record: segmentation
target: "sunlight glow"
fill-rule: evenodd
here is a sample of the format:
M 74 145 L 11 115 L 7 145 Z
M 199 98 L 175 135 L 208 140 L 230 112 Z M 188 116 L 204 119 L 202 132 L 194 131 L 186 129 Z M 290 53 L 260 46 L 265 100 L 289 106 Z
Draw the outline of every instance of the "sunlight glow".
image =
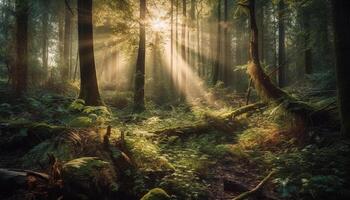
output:
M 159 18 L 157 18 L 153 20 L 152 19 L 151 24 L 152 30 L 157 31 L 163 31 L 167 29 L 167 23 L 163 20 Z

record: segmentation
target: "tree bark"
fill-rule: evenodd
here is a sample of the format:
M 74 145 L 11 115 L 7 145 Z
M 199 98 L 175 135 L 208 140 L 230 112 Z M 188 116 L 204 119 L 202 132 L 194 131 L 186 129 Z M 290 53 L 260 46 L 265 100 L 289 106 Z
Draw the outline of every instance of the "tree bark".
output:
M 145 29 L 146 7 L 146 0 L 140 0 L 140 34 L 139 45 L 137 61 L 135 76 L 134 97 L 134 111 L 137 112 L 141 112 L 146 109 L 145 108 L 144 96 L 145 74 L 145 64 L 146 42 L 146 33 Z
M 20 98 L 27 89 L 28 75 L 28 26 L 29 6 L 27 0 L 16 0 L 16 57 L 16 64 L 14 72 L 13 84 L 15 95 Z
M 311 32 L 310 21 L 310 14 L 308 11 L 304 11 L 303 14 L 303 28 L 305 33 L 304 38 L 304 65 L 305 73 L 308 74 L 312 74 L 313 70 L 312 61 L 312 49 L 310 43 L 310 36 Z
M 174 58 L 174 40 L 173 42 L 174 38 L 174 12 L 173 14 L 174 6 L 174 0 L 171 0 L 171 21 L 170 25 L 171 23 L 171 28 L 170 33 L 171 31 L 170 35 L 171 33 L 170 39 L 171 45 L 170 49 L 171 47 L 170 54 L 171 54 L 170 57 L 170 76 L 172 80 L 173 76 L 174 60 L 173 56 Z M 171 83 L 172 85 L 172 82 Z
M 45 76 L 43 80 L 46 80 L 48 73 L 48 20 L 49 16 L 48 9 L 48 1 L 43 1 L 45 11 L 44 12 L 42 15 L 42 67 L 44 71 L 44 76 Z
M 279 43 L 278 54 L 278 63 L 279 67 L 278 74 L 278 79 L 279 87 L 283 87 L 286 86 L 286 71 L 285 67 L 286 63 L 285 42 L 285 26 L 284 19 L 285 5 L 284 0 L 279 0 L 278 7 L 278 26 L 279 40 L 278 45 Z
M 228 5 L 228 0 L 224 0 L 224 42 L 224 59 L 223 57 L 224 63 L 224 71 L 223 78 L 225 85 L 225 86 L 229 86 L 230 82 L 230 78 L 231 80 L 233 78 L 230 72 L 231 72 L 230 67 L 231 46 L 231 41 L 229 31 L 229 27 L 228 10 L 229 12 Z
M 217 43 L 216 56 L 214 68 L 213 75 L 213 82 L 214 86 L 219 80 L 219 73 L 221 68 L 221 0 L 218 1 L 217 16 L 217 20 L 218 18 L 217 25 L 217 36 L 216 41 Z
M 333 10 L 334 27 L 335 35 L 336 65 L 336 69 L 338 93 L 338 101 L 342 127 L 342 132 L 345 136 L 349 137 L 350 133 L 350 97 L 349 93 L 350 89 L 350 80 L 348 76 L 350 73 L 350 59 L 349 61 L 350 53 L 350 37 L 349 39 L 350 31 L 350 16 L 349 12 L 350 8 L 350 1 L 346 0 L 332 0 Z
M 102 104 L 99 92 L 96 74 L 95 62 L 94 53 L 93 36 L 92 13 L 92 0 L 78 0 L 78 42 L 79 48 L 80 70 L 80 93 L 79 98 L 84 100 L 86 105 L 93 106 L 97 106 Z
M 71 27 L 72 15 L 68 7 L 66 5 L 65 7 L 65 16 L 64 41 L 63 54 L 64 60 L 63 73 L 63 80 L 68 80 L 69 78 L 70 60 L 70 48 L 71 40 L 70 42 L 71 34 Z
M 65 59 L 64 52 L 64 46 L 65 32 L 64 27 L 65 29 L 65 18 L 63 13 L 65 13 L 65 4 L 63 0 L 59 1 L 58 2 L 57 14 L 58 16 L 58 64 L 60 71 L 61 78 L 64 79 L 65 77 L 66 70 L 65 68 L 65 64 L 64 57 Z

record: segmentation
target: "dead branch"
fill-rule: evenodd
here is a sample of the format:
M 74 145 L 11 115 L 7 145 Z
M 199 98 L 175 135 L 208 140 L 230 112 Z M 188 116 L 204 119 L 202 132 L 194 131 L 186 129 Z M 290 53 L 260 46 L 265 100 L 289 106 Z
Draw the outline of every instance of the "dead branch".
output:
M 275 171 L 272 171 L 254 188 L 253 189 L 243 193 L 233 199 L 234 200 L 240 200 L 247 199 L 249 197 L 253 195 L 255 195 L 261 192 L 262 188 L 265 186 L 269 179 L 273 176 L 274 172 Z

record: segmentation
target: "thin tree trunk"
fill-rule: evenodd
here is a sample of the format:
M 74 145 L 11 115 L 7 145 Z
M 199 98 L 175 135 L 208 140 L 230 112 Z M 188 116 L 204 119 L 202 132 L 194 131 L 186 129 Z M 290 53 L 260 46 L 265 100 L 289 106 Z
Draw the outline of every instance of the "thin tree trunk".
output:
M 102 103 L 99 92 L 96 74 L 95 62 L 94 55 L 93 36 L 92 13 L 92 0 L 78 0 L 78 38 L 79 48 L 80 70 L 80 91 L 79 98 L 84 100 L 86 105 L 95 106 L 101 105 Z
M 310 24 L 310 13 L 309 13 L 306 11 L 304 11 L 303 14 L 303 28 L 305 33 L 304 34 L 304 65 L 305 73 L 308 74 L 312 74 L 313 70 L 312 61 L 312 51 L 310 43 L 310 34 L 311 29 Z
M 63 68 L 63 80 L 68 80 L 69 78 L 70 60 L 70 48 L 71 40 L 70 42 L 71 34 L 71 21 L 72 17 L 69 9 L 66 5 L 65 8 L 65 19 L 64 38 L 64 48 L 63 46 L 64 52 L 63 51 L 64 59 L 64 66 L 62 66 Z
M 286 63 L 285 42 L 285 28 L 284 19 L 285 5 L 284 0 L 280 0 L 278 6 L 278 24 L 279 40 L 278 57 L 278 61 L 279 69 L 278 71 L 279 87 L 283 87 L 286 86 L 286 71 L 285 67 Z
M 186 41 L 187 25 L 187 4 L 186 0 L 183 0 L 183 13 L 182 28 L 182 35 L 181 52 L 182 58 L 185 66 L 182 67 L 185 69 L 180 70 L 180 75 L 182 79 L 182 83 L 183 87 L 182 86 L 183 92 L 182 90 L 183 94 L 181 95 L 181 99 L 185 99 L 183 95 L 185 95 L 187 90 L 187 83 L 186 85 L 187 74 L 186 65 L 188 61 L 187 58 L 188 58 L 186 52 Z
M 46 80 L 48 75 L 48 20 L 49 16 L 48 9 L 48 1 L 43 1 L 44 7 L 44 12 L 42 15 L 42 67 L 44 71 L 44 75 L 43 80 Z
M 171 37 L 170 41 L 171 43 L 170 58 L 171 56 L 170 65 L 171 69 L 170 73 L 171 81 L 173 77 L 174 59 L 174 40 L 173 42 L 174 36 L 174 23 L 173 25 L 174 17 L 173 10 L 174 4 L 174 0 L 171 0 L 171 34 L 170 38 Z
M 186 0 L 183 0 L 182 9 L 183 9 L 183 13 L 182 28 L 182 36 L 181 40 L 182 38 L 181 50 L 181 54 L 184 61 L 186 62 L 187 58 L 186 60 L 186 37 L 187 21 L 187 15 Z
M 146 42 L 146 33 L 145 28 L 146 8 L 146 0 L 140 0 L 140 34 L 139 45 L 137 61 L 135 76 L 134 101 L 134 111 L 139 112 L 143 111 L 145 108 L 144 96 L 145 74 L 145 64 Z
M 58 44 L 59 58 L 58 62 L 61 75 L 61 78 L 64 79 L 66 74 L 65 63 L 64 46 L 65 32 L 64 27 L 65 29 L 65 15 L 61 13 L 65 13 L 65 8 L 64 1 L 59 1 L 58 12 Z
M 230 65 L 231 47 L 231 41 L 229 33 L 229 28 L 228 9 L 228 0 L 224 0 L 224 19 L 225 23 L 224 28 L 224 59 L 223 57 L 224 63 L 224 74 L 223 79 L 226 86 L 229 86 L 230 83 L 229 83 L 233 78 L 232 73 L 231 75 Z
M 219 74 L 221 67 L 221 0 L 219 0 L 218 3 L 217 13 L 218 17 L 217 26 L 217 36 L 216 41 L 217 43 L 216 56 L 214 68 L 213 75 L 213 84 L 216 85 L 219 79 Z

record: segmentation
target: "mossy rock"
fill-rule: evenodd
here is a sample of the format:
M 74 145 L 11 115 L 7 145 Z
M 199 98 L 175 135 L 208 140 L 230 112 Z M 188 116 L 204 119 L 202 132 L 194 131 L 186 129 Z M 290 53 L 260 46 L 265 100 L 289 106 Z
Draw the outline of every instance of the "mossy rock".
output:
M 70 161 L 64 164 L 62 170 L 62 176 L 64 184 L 65 197 L 69 199 L 71 198 L 84 199 L 79 197 L 83 194 L 89 199 L 94 199 L 108 196 L 118 191 L 119 185 L 115 182 L 116 176 L 113 170 L 111 165 L 107 162 L 100 159 L 96 157 L 82 157 Z
M 151 190 L 148 193 L 142 197 L 141 200 L 170 200 L 170 197 L 163 189 L 159 188 L 155 188 Z
M 79 117 L 75 118 L 71 121 L 70 122 L 68 125 L 71 127 L 88 127 L 92 125 L 93 124 L 93 120 L 91 118 L 87 117 Z

